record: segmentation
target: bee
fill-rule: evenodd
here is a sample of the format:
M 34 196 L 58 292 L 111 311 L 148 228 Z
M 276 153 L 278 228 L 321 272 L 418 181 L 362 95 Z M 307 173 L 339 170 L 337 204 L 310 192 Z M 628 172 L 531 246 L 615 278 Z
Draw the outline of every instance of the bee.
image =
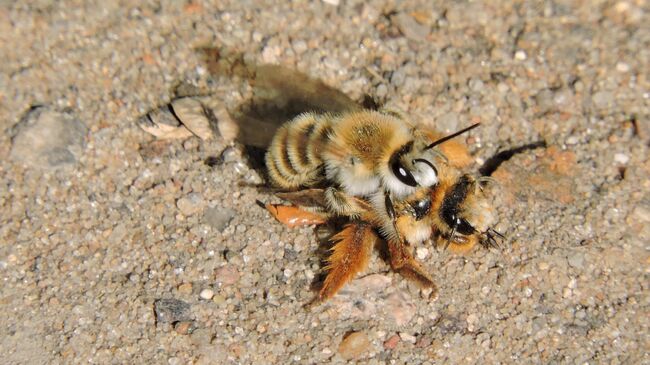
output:
M 438 245 L 460 253 L 468 252 L 478 244 L 488 248 L 497 246 L 497 239 L 504 237 L 492 228 L 495 216 L 484 186 L 490 179 L 473 177 L 452 166 L 448 166 L 437 173 L 438 183 L 433 186 L 416 188 L 413 193 L 399 200 L 395 200 L 390 211 L 385 204 L 371 202 L 380 195 L 374 195 L 369 199 L 349 197 L 362 211 L 358 219 L 351 219 L 334 238 L 335 244 L 328 262 L 328 274 L 316 301 L 326 300 L 331 297 L 357 273 L 365 268 L 372 245 L 377 239 L 384 239 L 387 243 L 390 267 L 408 279 L 415 281 L 420 287 L 435 289 L 435 284 L 432 278 L 412 255 L 412 247 L 431 239 Z M 288 206 L 267 204 L 266 208 L 282 223 L 296 222 L 296 217 L 302 217 L 302 224 L 321 224 L 333 216 L 326 206 L 326 195 L 324 189 L 309 189 L 300 191 L 277 194 L 295 206 Z M 314 208 L 320 208 L 318 218 L 314 219 Z M 304 214 L 296 206 L 305 207 Z
M 284 124 L 276 133 L 265 156 L 266 167 L 272 184 L 286 190 L 326 186 L 326 198 L 330 211 L 345 216 L 358 216 L 359 209 L 349 197 L 370 196 L 378 192 L 390 199 L 401 199 L 415 192 L 418 187 L 431 187 L 438 182 L 438 165 L 447 159 L 439 150 L 433 148 L 442 142 L 432 142 L 430 135 L 392 114 L 365 110 L 340 115 L 305 113 Z M 476 126 L 462 130 L 461 134 Z

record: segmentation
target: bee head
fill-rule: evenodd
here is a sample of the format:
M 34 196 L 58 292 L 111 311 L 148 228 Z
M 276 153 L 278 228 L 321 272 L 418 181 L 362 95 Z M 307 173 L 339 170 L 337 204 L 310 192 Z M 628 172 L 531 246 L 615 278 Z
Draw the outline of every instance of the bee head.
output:
M 485 248 L 499 247 L 498 240 L 504 239 L 503 235 L 489 226 L 492 223 L 493 217 L 485 205 L 486 201 L 476 196 L 477 187 L 482 181 L 473 179 L 470 175 L 462 175 L 455 184 L 451 186 L 444 198 L 438 214 L 447 227 L 447 231 L 442 234 L 448 241 L 447 246 L 452 241 L 456 244 L 464 245 L 476 240 Z M 468 215 L 468 211 L 474 213 Z

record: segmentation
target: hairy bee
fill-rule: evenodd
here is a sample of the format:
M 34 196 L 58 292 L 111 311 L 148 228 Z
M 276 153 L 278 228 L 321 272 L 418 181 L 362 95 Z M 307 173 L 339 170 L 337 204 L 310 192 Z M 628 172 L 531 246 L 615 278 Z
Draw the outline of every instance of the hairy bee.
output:
M 435 139 L 435 134 L 420 130 L 394 115 L 371 111 L 362 111 L 339 115 L 306 113 L 284 124 L 275 135 L 265 157 L 269 176 L 273 184 L 294 192 L 278 194 L 299 207 L 309 208 L 302 216 L 298 208 L 266 204 L 266 208 L 279 220 L 288 225 L 303 224 L 321 224 L 333 216 L 348 218 L 348 225 L 334 237 L 335 243 L 328 267 L 329 272 L 318 299 L 328 299 L 365 266 L 372 242 L 380 238 L 386 239 L 392 269 L 424 287 L 435 288 L 433 280 L 412 255 L 412 247 L 432 238 L 456 252 L 467 252 L 478 243 L 488 246 L 496 245 L 495 235 L 501 236 L 490 228 L 494 220 L 491 206 L 483 192 L 484 178 L 476 179 L 460 172 L 455 154 L 445 155 L 434 147 L 474 128 L 476 124 L 443 138 Z M 314 206 L 318 214 L 314 215 Z
M 380 195 L 389 210 L 393 199 L 399 200 L 414 193 L 420 187 L 431 187 L 438 183 L 438 165 L 445 162 L 445 156 L 434 147 L 457 134 L 436 141 L 432 140 L 431 135 L 417 128 L 395 115 L 368 110 L 339 115 L 305 113 L 286 123 L 277 131 L 265 156 L 268 175 L 273 184 L 288 190 L 313 187 L 326 186 L 326 198 L 330 211 L 343 216 L 358 216 L 359 209 L 349 197 Z M 475 125 L 458 133 L 465 132 L 477 125 Z
M 382 237 L 386 240 L 391 268 L 422 287 L 435 289 L 435 282 L 412 255 L 412 247 L 433 238 L 436 244 L 460 253 L 467 252 L 478 244 L 488 247 L 497 246 L 496 238 L 504 237 L 490 227 L 495 221 L 492 207 L 484 191 L 485 178 L 477 179 L 453 167 L 449 166 L 440 170 L 438 183 L 431 187 L 420 187 L 413 194 L 394 202 L 392 213 L 385 209 L 386 205 L 355 197 L 350 197 L 362 211 L 360 218 L 350 220 L 343 230 L 334 237 L 335 245 L 329 260 L 328 275 L 317 299 L 321 301 L 332 296 L 357 273 L 365 268 L 368 259 L 370 242 Z M 294 206 L 287 206 L 266 204 L 266 208 L 279 220 L 289 226 L 299 221 L 303 224 L 322 224 L 332 215 L 327 209 L 325 190 L 320 188 L 277 194 L 297 206 L 307 208 L 301 212 Z M 320 208 L 320 215 L 314 215 L 313 207 Z

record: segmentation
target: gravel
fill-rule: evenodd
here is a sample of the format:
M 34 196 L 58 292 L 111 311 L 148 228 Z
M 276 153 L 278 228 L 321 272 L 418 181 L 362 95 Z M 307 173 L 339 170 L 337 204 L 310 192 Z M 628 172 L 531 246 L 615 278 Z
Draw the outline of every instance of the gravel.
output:
M 5 363 L 170 363 L 345 363 L 347 358 L 369 363 L 647 363 L 650 327 L 648 285 L 650 226 L 650 139 L 649 30 L 643 1 L 626 1 L 570 3 L 413 1 L 399 3 L 334 1 L 249 3 L 227 1 L 126 3 L 116 2 L 3 2 L 0 6 L 0 50 L 0 122 L 4 131 L 0 138 L 0 277 L 0 353 Z M 327 303 L 307 309 L 323 268 L 319 232 L 311 227 L 288 229 L 273 220 L 255 201 L 277 201 L 268 190 L 257 186 L 263 177 L 232 138 L 245 111 L 269 120 L 280 104 L 257 109 L 248 102 L 257 93 L 243 66 L 269 62 L 311 75 L 356 100 L 403 112 L 417 122 L 448 132 L 479 121 L 483 124 L 465 139 L 476 161 L 488 164 L 497 156 L 506 157 L 493 170 L 497 230 L 507 235 L 499 250 L 478 249 L 462 257 L 429 246 L 413 248 L 439 286 L 436 300 L 394 273 L 376 253 L 367 270 Z M 225 74 L 211 75 L 197 48 L 216 46 Z M 208 120 L 209 129 L 193 129 L 200 139 L 183 127 L 167 105 L 179 99 L 176 106 L 200 124 Z M 157 138 L 141 128 L 154 126 L 154 118 L 168 125 Z
M 84 138 L 87 132 L 86 126 L 72 115 L 68 113 L 60 113 L 41 107 L 34 107 L 25 114 L 21 121 L 13 126 L 10 158 L 14 161 L 34 168 L 49 169 L 75 164 L 84 147 Z

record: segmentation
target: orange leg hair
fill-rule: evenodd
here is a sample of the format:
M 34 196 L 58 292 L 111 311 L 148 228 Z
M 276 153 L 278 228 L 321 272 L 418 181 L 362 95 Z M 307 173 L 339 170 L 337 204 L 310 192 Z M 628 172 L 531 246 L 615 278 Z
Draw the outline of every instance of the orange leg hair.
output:
M 270 213 L 274 217 L 281 223 L 291 228 L 308 225 L 318 225 L 323 224 L 327 221 L 327 217 L 323 214 L 308 211 L 295 206 L 291 206 L 276 204 L 265 204 L 264 206 Z
M 316 304 L 332 297 L 359 272 L 366 268 L 370 253 L 375 243 L 378 238 L 371 225 L 363 222 L 354 222 L 346 225 L 343 230 L 333 237 L 335 243 L 326 268 L 329 272 L 317 298 L 311 304 Z M 392 239 L 387 242 L 389 252 L 391 268 L 407 279 L 413 281 L 420 287 L 433 289 L 432 296 L 437 292 L 437 288 L 433 280 L 412 255 L 407 244 L 398 239 Z M 289 206 L 273 204 L 265 204 L 266 209 L 280 222 L 291 228 L 304 225 L 322 224 L 327 221 L 327 215 L 308 211 L 296 206 Z M 369 222 L 374 219 L 370 213 L 366 218 Z
M 329 258 L 327 267 L 328 273 L 323 285 L 318 296 L 318 301 L 323 301 L 328 299 L 335 295 L 346 283 L 353 279 L 356 274 L 366 268 L 368 263 L 370 254 L 375 244 L 377 237 L 371 226 L 365 223 L 355 222 L 346 225 L 342 231 L 336 234 L 333 238 L 335 244 L 331 250 L 332 252 Z
M 398 240 L 389 240 L 387 241 L 390 259 L 390 264 L 392 269 L 408 279 L 415 282 L 419 286 L 423 288 L 433 288 L 432 296 L 437 292 L 436 285 L 431 277 L 422 267 L 412 255 L 408 249 L 409 246 Z

